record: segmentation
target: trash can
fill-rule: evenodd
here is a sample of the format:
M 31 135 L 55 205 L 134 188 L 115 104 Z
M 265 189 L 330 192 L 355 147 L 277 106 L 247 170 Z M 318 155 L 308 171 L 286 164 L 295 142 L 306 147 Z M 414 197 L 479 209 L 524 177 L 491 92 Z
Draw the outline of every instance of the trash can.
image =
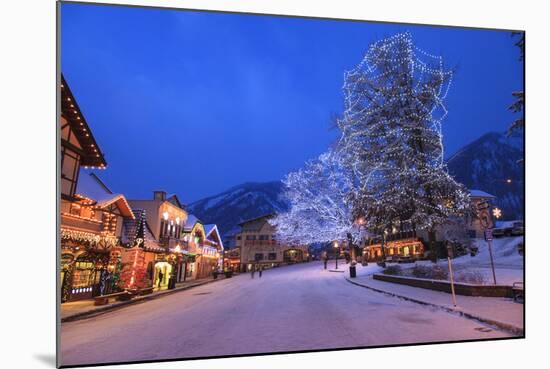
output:
M 168 284 L 168 289 L 174 289 L 176 284 L 176 281 L 175 276 L 170 276 Z
M 356 266 L 354 265 L 350 265 L 349 269 L 350 271 L 350 278 L 356 278 Z

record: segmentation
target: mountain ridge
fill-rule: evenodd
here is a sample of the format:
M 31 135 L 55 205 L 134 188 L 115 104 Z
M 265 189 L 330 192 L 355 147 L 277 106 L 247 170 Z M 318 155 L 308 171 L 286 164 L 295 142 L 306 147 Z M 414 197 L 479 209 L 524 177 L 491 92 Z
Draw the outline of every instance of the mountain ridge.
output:
M 482 190 L 498 197 L 494 203 L 503 210 L 503 219 L 516 219 L 523 218 L 523 165 L 520 161 L 524 158 L 523 142 L 522 137 L 507 137 L 504 133 L 490 132 L 481 136 L 458 150 L 446 160 L 449 173 L 459 182 L 471 189 Z M 226 236 L 236 233 L 240 222 L 274 212 L 288 210 L 289 204 L 282 198 L 283 186 L 282 181 L 270 181 L 268 182 L 247 182 L 231 187 L 227 190 L 215 195 L 204 198 L 191 203 L 187 207 L 188 211 L 207 223 L 216 223 L 222 235 Z

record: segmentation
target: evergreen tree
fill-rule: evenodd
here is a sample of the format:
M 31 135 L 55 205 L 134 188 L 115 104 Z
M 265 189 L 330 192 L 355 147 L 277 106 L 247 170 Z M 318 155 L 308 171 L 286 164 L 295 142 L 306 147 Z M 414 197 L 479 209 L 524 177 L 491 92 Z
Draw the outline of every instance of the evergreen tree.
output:
M 508 130 L 508 136 L 511 136 L 516 130 L 520 130 L 524 128 L 524 115 L 523 113 L 525 104 L 524 95 L 524 91 L 517 91 L 512 93 L 515 99 L 514 103 L 508 108 L 514 113 L 521 113 L 520 117 L 514 121 L 511 125 Z M 524 61 L 525 53 L 525 34 L 522 32 L 512 32 L 512 37 L 517 37 L 518 39 L 515 44 L 520 50 L 520 56 L 519 60 L 522 62 Z
M 339 146 L 343 159 L 358 180 L 358 192 L 354 195 L 353 218 L 364 218 L 370 231 L 380 235 L 384 240 L 387 233 L 409 227 L 415 230 L 422 228 L 428 231 L 432 258 L 436 259 L 435 244 L 435 227 L 448 221 L 449 217 L 467 209 L 469 202 L 468 191 L 448 174 L 443 158 L 441 124 L 447 112 L 444 101 L 451 83 L 452 72 L 444 69 L 442 57 L 429 54 L 415 47 L 409 33 L 402 33 L 372 44 L 361 63 L 354 69 L 346 73 L 344 87 L 345 111 L 337 123 L 342 133 Z

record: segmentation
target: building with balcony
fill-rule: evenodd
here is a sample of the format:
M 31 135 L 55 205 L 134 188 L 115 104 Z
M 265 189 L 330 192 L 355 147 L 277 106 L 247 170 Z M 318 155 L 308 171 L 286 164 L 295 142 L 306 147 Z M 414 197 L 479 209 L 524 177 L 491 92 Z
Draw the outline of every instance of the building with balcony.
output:
M 307 261 L 309 260 L 309 254 L 308 247 L 303 245 L 288 245 L 280 243 L 276 238 L 276 229 L 267 221 L 275 215 L 270 214 L 253 219 L 248 220 L 239 224 L 241 230 L 236 236 L 236 246 L 239 250 L 241 271 L 250 271 L 254 267 L 268 268 L 281 265 Z
M 168 285 L 173 263 L 177 258 L 176 253 L 168 254 L 166 248 L 161 246 L 153 233 L 148 223 L 145 210 L 137 209 L 133 209 L 134 219 L 125 219 L 123 223 L 121 242 L 124 247 L 122 253 L 122 271 L 120 279 L 120 287 L 128 289 L 138 289 L 152 287 L 159 289 L 166 289 Z
M 162 289 L 167 288 L 171 277 L 177 282 L 185 279 L 184 274 L 185 272 L 184 267 L 187 250 L 183 240 L 183 232 L 184 226 L 188 218 L 188 214 L 176 195 L 167 195 L 165 191 L 154 191 L 152 199 L 144 199 L 128 200 L 133 209 L 140 211 L 145 218 L 148 231 L 156 241 L 156 245 L 164 251 L 156 253 L 151 267 L 148 267 L 149 274 L 156 289 Z
M 195 279 L 206 278 L 212 276 L 213 271 L 221 269 L 223 261 L 223 243 L 216 225 L 212 224 L 203 225 L 205 224 L 195 216 L 190 214 L 183 228 L 183 247 L 186 253 L 185 256 L 184 273 L 185 279 Z

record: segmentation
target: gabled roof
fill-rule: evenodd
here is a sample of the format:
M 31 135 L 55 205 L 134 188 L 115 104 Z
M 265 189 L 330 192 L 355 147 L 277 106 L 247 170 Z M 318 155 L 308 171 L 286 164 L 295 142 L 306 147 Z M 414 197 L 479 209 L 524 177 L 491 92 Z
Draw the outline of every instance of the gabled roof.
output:
M 215 242 L 220 246 L 222 250 L 224 249 L 223 242 L 220 234 L 216 224 L 208 224 L 204 226 L 206 237 L 207 239 L 211 239 L 211 235 L 216 235 L 216 239 L 219 241 L 213 241 Z
M 79 107 L 62 73 L 61 78 L 61 115 L 66 118 L 71 128 L 82 147 L 81 165 L 85 166 L 98 167 L 102 168 L 107 165 L 104 156 L 99 147 L 86 120 Z
M 267 214 L 246 220 L 239 223 L 237 224 L 240 226 L 245 225 L 245 224 L 261 220 L 265 218 L 266 220 L 276 215 L 275 213 L 269 213 Z
M 172 203 L 182 209 L 185 209 L 184 205 L 182 204 L 176 194 L 169 194 L 168 196 L 167 194 L 166 200 Z
M 83 196 L 96 201 L 99 208 L 104 208 L 114 203 L 120 209 L 122 216 L 132 218 L 134 218 L 134 215 L 129 204 L 122 194 L 116 194 L 111 191 L 95 173 L 81 169 L 79 173 L 79 179 L 77 185 L 76 194 Z
M 102 202 L 109 199 L 113 197 L 114 194 L 100 178 L 94 173 L 85 169 L 81 169 L 79 173 L 78 181 L 76 191 L 76 193 L 97 201 Z
M 204 227 L 206 235 L 207 237 L 215 228 L 217 231 L 217 226 L 214 224 L 205 224 Z
M 143 239 L 143 244 L 139 245 L 145 249 L 156 251 L 165 251 L 159 244 L 146 220 L 146 214 L 145 210 L 139 209 L 134 209 L 133 211 L 135 218 L 131 219 L 124 219 L 122 227 L 122 235 L 121 239 L 122 243 L 131 247 L 135 246 L 135 242 L 137 238 Z
M 184 224 L 184 231 L 191 231 L 197 222 L 198 223 L 202 224 L 202 221 L 199 220 L 196 216 L 192 214 L 188 214 L 188 216 Z
M 470 195 L 471 197 L 488 198 L 495 198 L 497 197 L 481 190 L 473 189 L 470 190 Z

